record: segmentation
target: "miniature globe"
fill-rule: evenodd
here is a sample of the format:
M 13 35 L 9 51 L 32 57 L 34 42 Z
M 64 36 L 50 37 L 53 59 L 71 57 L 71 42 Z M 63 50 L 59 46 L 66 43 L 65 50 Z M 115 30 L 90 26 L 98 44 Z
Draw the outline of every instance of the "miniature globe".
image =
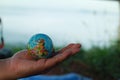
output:
M 53 44 L 51 38 L 45 34 L 37 34 L 33 35 L 30 39 L 28 43 L 28 53 L 33 56 L 37 58 L 36 59 L 44 58 L 48 58 L 51 57 L 54 50 L 53 48 Z

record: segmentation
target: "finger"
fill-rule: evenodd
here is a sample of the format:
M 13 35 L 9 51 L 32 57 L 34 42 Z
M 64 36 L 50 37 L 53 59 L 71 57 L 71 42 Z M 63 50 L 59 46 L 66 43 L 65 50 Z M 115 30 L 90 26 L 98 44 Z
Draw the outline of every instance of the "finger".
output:
M 81 45 L 82 44 L 71 44 L 67 46 L 68 47 L 63 48 L 65 52 L 65 50 L 71 49 L 72 53 L 73 54 L 74 54 L 80 51 Z M 57 54 L 60 54 L 64 51 L 60 52 Z
M 72 43 L 70 44 L 64 48 L 57 52 L 62 52 L 76 44 Z
M 58 54 L 55 56 L 51 58 L 46 60 L 45 65 L 47 67 L 53 66 L 54 65 L 60 62 L 61 62 L 66 59 L 72 55 L 77 53 L 80 49 L 80 44 L 77 44 L 72 47 L 67 49 L 63 52 Z
M 74 45 L 76 45 L 72 43 L 67 46 L 58 51 L 53 53 L 52 56 L 54 56 L 58 54 L 59 53 L 61 53 L 67 49 L 73 46 Z
M 76 44 L 72 46 L 73 50 L 72 48 L 72 55 L 73 55 L 80 51 L 81 45 L 82 44 Z

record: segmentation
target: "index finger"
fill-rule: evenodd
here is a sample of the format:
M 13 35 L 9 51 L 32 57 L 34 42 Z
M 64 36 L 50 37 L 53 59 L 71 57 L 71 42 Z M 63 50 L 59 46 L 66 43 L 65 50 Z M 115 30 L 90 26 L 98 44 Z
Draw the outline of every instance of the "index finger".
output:
M 80 46 L 82 45 L 78 44 L 74 44 L 73 46 L 67 49 L 61 53 L 59 53 L 55 56 L 46 60 L 45 65 L 45 67 L 50 67 L 57 64 L 57 63 L 61 62 L 71 56 L 75 54 L 80 51 Z

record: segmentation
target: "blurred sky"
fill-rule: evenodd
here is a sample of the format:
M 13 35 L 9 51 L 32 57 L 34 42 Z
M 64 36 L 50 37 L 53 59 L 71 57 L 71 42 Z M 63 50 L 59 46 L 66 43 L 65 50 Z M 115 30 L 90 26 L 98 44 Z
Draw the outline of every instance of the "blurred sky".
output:
M 57 46 L 65 45 L 72 42 L 78 42 L 83 44 L 83 46 L 88 47 L 92 45 L 105 45 L 109 44 L 109 41 L 115 39 L 117 35 L 116 31 L 117 31 L 118 24 L 119 20 L 119 12 L 118 5 L 119 5 L 117 1 L 112 1 L 84 0 L 1 0 L 0 3 L 0 16 L 2 19 L 4 27 L 4 31 L 5 41 L 8 43 L 15 43 L 22 42 L 26 44 L 31 36 L 37 33 L 44 33 L 49 35 L 52 39 L 54 43 L 54 45 L 59 45 Z

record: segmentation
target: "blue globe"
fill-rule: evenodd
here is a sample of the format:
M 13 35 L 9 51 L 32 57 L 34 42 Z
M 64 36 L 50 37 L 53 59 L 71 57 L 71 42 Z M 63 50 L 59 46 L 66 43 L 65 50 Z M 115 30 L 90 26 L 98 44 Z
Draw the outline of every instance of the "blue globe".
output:
M 53 44 L 51 39 L 48 35 L 44 34 L 39 33 L 41 34 L 36 34 L 31 37 L 28 43 L 28 50 L 34 50 L 34 51 L 33 55 L 31 52 L 30 54 L 38 58 L 38 59 L 41 58 L 47 58 L 51 57 L 54 50 L 53 45 Z

